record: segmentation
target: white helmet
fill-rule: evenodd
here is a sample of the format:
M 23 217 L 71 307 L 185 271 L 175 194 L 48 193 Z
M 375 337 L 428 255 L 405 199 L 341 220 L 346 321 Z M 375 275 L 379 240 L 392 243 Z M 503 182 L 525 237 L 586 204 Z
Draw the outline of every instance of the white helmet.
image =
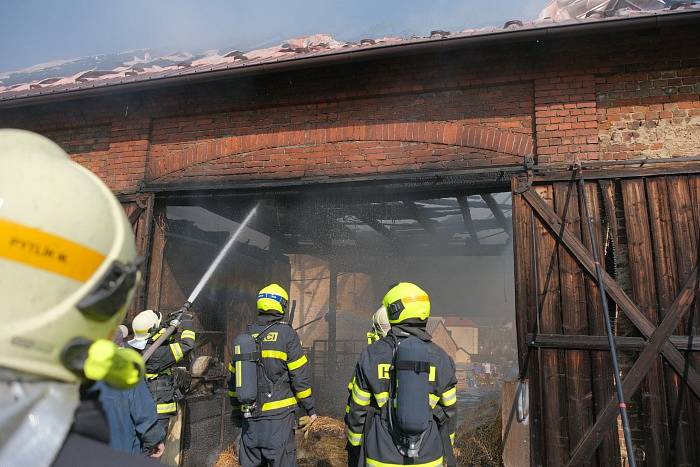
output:
M 152 334 L 160 325 L 162 319 L 162 315 L 151 310 L 145 310 L 136 315 L 132 321 L 132 328 L 134 335 L 133 341 L 147 341 Z
M 44 137 L 21 130 L 0 130 L 0 296 L 4 300 L 0 310 L 0 320 L 3 324 L 3 337 L 0 341 L 0 367 L 75 383 L 83 376 L 80 362 L 91 360 L 97 347 L 87 355 L 86 346 L 98 339 L 109 339 L 123 318 L 139 278 L 133 232 L 120 203 L 100 179 L 80 165 L 71 161 L 60 147 Z M 94 367 L 90 370 L 93 375 L 100 372 Z M 103 345 L 106 353 L 113 352 Z
M 386 336 L 391 328 L 389 321 L 387 310 L 383 305 L 372 315 L 372 324 L 374 332 L 378 334 L 381 338 L 382 337 Z

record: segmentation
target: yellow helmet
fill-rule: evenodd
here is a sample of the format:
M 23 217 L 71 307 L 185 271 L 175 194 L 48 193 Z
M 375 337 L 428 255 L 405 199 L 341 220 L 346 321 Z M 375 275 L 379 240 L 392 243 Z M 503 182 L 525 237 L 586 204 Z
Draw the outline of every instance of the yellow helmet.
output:
M 143 364 L 137 354 L 118 351 L 114 343 L 107 341 L 123 319 L 139 278 L 133 232 L 120 203 L 105 184 L 91 172 L 71 160 L 60 147 L 46 138 L 26 131 L 0 129 L 0 295 L 3 299 L 0 320 L 3 324 L 3 337 L 0 341 L 0 367 L 68 382 L 77 382 L 84 378 L 111 379 L 113 371 L 130 373 L 127 379 L 137 382 Z
M 274 312 L 283 314 L 287 311 L 288 295 L 284 288 L 277 284 L 270 284 L 259 291 L 257 298 L 257 309 L 262 313 L 269 313 Z
M 383 304 L 387 311 L 389 318 L 389 323 L 394 324 L 417 322 L 425 322 L 430 315 L 430 302 L 428 294 L 414 283 L 402 282 L 392 286 L 383 298 Z

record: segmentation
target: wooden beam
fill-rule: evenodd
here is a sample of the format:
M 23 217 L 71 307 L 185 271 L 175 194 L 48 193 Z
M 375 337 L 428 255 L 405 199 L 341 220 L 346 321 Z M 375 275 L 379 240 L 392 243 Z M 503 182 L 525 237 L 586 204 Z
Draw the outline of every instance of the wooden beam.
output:
M 522 195 L 540 219 L 547 225 L 549 229 L 572 254 L 586 271 L 589 275 L 594 276 L 595 272 L 595 264 L 588 251 L 578 238 L 562 226 L 562 222 L 555 212 L 550 209 L 537 193 L 530 189 L 525 191 Z M 645 337 L 650 337 L 656 329 L 653 323 L 641 313 L 637 306 L 607 272 L 603 271 L 603 278 L 607 293 Z M 662 343 L 662 351 L 665 358 L 685 380 L 691 390 L 700 398 L 700 375 L 692 366 L 688 365 L 685 358 L 669 341 Z
M 387 227 L 383 224 L 377 220 L 365 215 L 359 214 L 355 215 L 364 223 L 380 234 L 388 239 L 393 243 L 398 241 L 398 239 L 394 232 L 393 232 Z
M 694 301 L 698 292 L 698 270 L 697 265 L 679 295 L 674 301 L 660 325 L 654 330 L 646 346 L 622 382 L 625 399 L 629 400 L 642 382 L 649 370 L 656 361 L 664 343 L 668 343 L 668 339 Z M 605 408 L 599 413 L 593 426 L 578 444 L 574 450 L 567 466 L 578 466 L 592 455 L 602 440 L 602 435 L 608 425 L 614 421 L 617 416 L 619 407 L 616 398 L 612 397 L 608 402 Z
M 527 334 L 527 345 L 534 348 L 553 348 L 567 350 L 589 350 L 608 351 L 609 349 L 607 337 L 598 335 L 575 335 L 553 334 Z M 628 337 L 616 336 L 615 341 L 617 349 L 621 351 L 638 352 L 642 351 L 647 345 L 646 339 L 639 337 Z M 675 347 L 681 350 L 688 351 L 700 352 L 700 335 L 696 336 L 677 336 L 673 335 L 669 339 Z
M 483 199 L 499 223 L 506 233 L 510 236 L 512 235 L 512 224 L 506 218 L 501 208 L 494 198 L 492 194 L 481 194 L 482 199 Z
M 403 200 L 402 202 L 408 211 L 411 218 L 412 218 L 419 222 L 428 233 L 435 234 L 436 232 L 436 226 L 437 222 L 425 216 L 417 206 L 414 201 L 410 200 Z
M 479 245 L 480 243 L 475 225 L 471 215 L 470 207 L 467 196 L 463 197 L 458 197 L 457 200 L 459 204 L 465 226 L 469 235 L 470 242 L 475 246 Z

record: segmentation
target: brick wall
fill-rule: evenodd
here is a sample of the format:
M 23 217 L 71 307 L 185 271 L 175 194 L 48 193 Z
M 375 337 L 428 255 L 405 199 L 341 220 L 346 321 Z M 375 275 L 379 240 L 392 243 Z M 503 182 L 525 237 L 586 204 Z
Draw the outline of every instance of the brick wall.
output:
M 347 64 L 119 94 L 5 110 L 0 113 L 0 127 L 20 127 L 42 132 L 60 143 L 74 159 L 92 169 L 117 192 L 137 191 L 146 184 L 163 186 L 226 181 L 355 175 L 497 166 L 523 163 L 523 157 L 533 155 L 539 163 L 581 160 L 680 156 L 699 153 L 700 61 L 696 44 L 700 42 L 700 28 L 687 27 L 492 46 Z

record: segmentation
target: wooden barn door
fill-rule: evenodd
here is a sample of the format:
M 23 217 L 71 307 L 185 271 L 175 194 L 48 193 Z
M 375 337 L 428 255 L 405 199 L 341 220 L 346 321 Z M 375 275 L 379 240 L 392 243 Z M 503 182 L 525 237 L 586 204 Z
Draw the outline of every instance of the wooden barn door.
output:
M 517 325 L 520 367 L 529 384 L 531 465 L 621 465 L 627 453 L 618 428 L 612 369 L 599 290 L 594 280 L 595 264 L 591 251 L 592 241 L 597 244 L 603 266 L 605 287 L 618 348 L 624 392 L 628 404 L 637 463 L 650 466 L 700 465 L 700 312 L 697 270 L 700 245 L 700 172 L 697 168 L 673 173 L 619 171 L 615 174 L 584 172 L 585 184 L 579 189 L 577 181 L 580 173 L 513 180 L 513 211 Z M 594 238 L 590 237 L 585 213 L 591 216 Z
M 148 263 L 150 257 L 151 239 L 153 224 L 153 216 L 154 198 L 153 194 L 120 195 L 119 199 L 124 209 L 135 234 L 137 254 L 144 257 L 145 261 L 141 266 L 141 281 L 138 287 L 133 301 L 127 313 L 126 322 L 130 323 L 131 320 L 134 316 L 145 308 L 146 300 Z

